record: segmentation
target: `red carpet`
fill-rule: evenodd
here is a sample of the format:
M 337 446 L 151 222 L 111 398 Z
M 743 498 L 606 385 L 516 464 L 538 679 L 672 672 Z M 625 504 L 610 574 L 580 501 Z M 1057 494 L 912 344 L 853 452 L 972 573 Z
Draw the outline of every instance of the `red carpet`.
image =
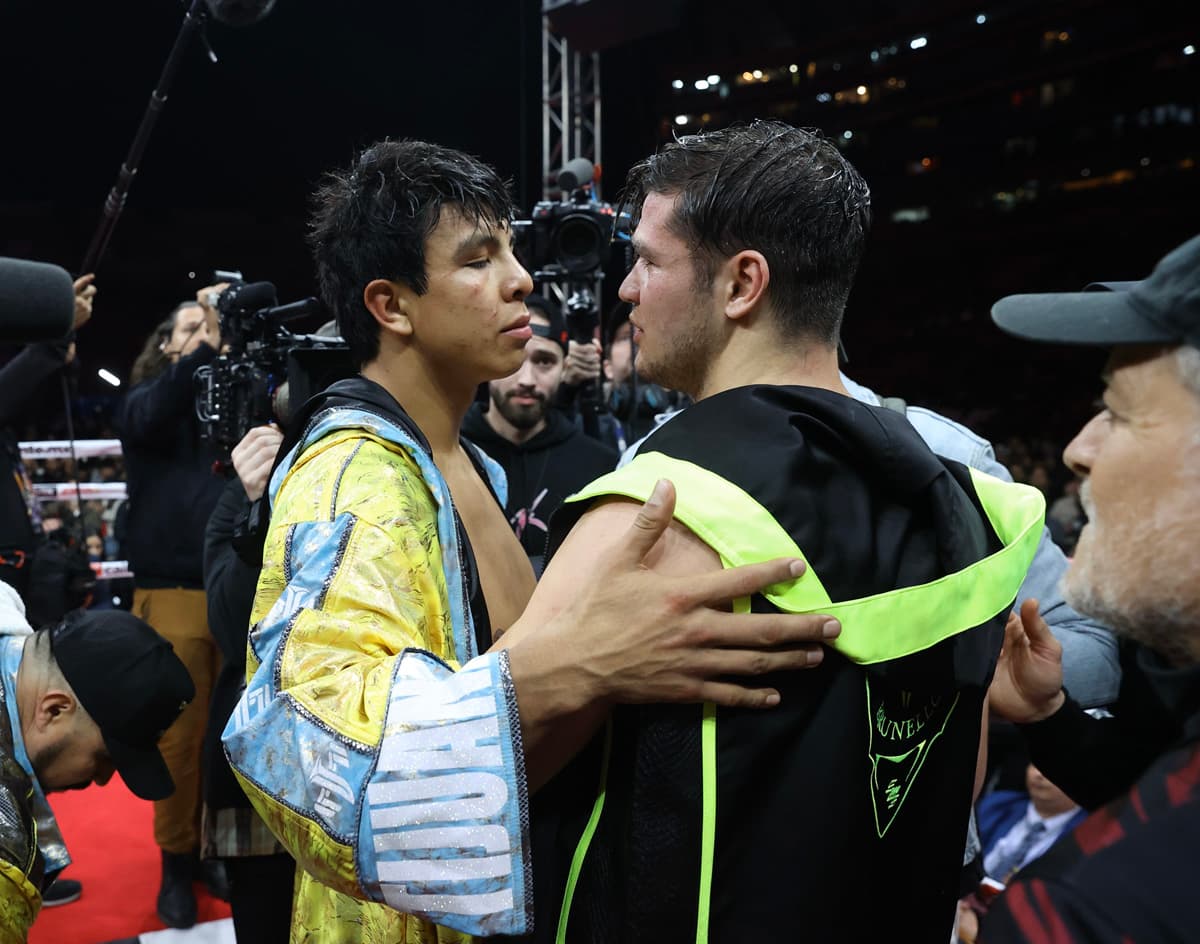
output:
M 118 775 L 106 786 L 54 794 L 49 797 L 74 862 L 64 874 L 83 883 L 83 896 L 76 902 L 42 910 L 32 930 L 30 944 L 100 944 L 163 928 L 154 911 L 160 876 L 160 853 L 152 838 L 152 804 L 134 797 L 127 789 Z M 207 895 L 201 883 L 195 883 L 200 923 L 230 916 L 228 905 Z

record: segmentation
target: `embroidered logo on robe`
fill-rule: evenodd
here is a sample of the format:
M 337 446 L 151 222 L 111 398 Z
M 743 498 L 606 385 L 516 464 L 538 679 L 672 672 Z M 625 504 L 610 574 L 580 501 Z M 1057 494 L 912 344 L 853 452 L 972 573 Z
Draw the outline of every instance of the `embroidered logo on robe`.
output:
M 915 696 L 907 691 L 873 689 L 869 677 L 866 684 L 870 725 L 869 756 L 871 760 L 870 786 L 878 838 L 883 838 L 900 811 L 937 739 L 943 732 L 959 699 L 958 692 L 951 696 Z

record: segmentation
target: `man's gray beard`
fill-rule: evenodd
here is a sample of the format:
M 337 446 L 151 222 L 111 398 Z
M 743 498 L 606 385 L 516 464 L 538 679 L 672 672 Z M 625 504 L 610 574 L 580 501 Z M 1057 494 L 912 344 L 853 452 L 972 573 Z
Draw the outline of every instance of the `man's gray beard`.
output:
M 1086 555 L 1073 561 L 1061 584 L 1065 601 L 1078 612 L 1095 619 L 1119 635 L 1151 648 L 1175 665 L 1195 664 L 1200 647 L 1200 618 L 1194 582 L 1200 578 L 1191 553 L 1196 513 L 1182 507 L 1181 496 L 1172 495 L 1152 518 L 1142 520 L 1119 537 L 1126 561 L 1142 555 L 1160 562 L 1148 582 L 1128 592 L 1121 587 L 1136 578 L 1129 573 L 1105 573 L 1103 553 Z M 1086 481 L 1079 496 L 1089 520 L 1088 544 L 1096 547 L 1105 539 L 1096 532 L 1089 485 Z M 1088 563 L 1100 559 L 1101 567 Z

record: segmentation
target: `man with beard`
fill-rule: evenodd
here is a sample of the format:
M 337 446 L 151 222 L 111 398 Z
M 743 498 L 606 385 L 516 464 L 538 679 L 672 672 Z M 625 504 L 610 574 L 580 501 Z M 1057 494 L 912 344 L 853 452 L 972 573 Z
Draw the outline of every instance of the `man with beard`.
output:
M 195 695 L 190 676 L 169 643 L 144 622 L 124 611 L 74 611 L 53 627 L 33 633 L 13 590 L 0 586 L 0 941 L 24 941 L 42 903 L 42 892 L 71 861 L 45 797 L 47 793 L 105 783 L 118 771 L 131 791 L 145 800 L 159 800 L 171 794 L 174 784 L 156 743 Z
M 712 706 L 618 706 L 604 733 L 539 796 L 534 821 L 553 830 L 552 842 L 541 833 L 536 928 L 548 941 L 589 942 L 836 940 L 947 940 L 953 923 L 986 694 L 1009 610 L 1040 535 L 1044 502 L 1037 491 L 982 476 L 932 454 L 901 414 L 856 402 L 842 388 L 836 359 L 840 324 L 870 222 L 868 186 L 831 141 L 819 133 L 762 121 L 674 140 L 632 170 L 625 200 L 633 212 L 636 263 L 619 291 L 630 304 L 638 370 L 645 378 L 693 396 L 694 404 L 652 434 L 631 464 L 589 486 L 554 522 L 549 561 L 534 606 L 571 600 L 578 574 L 619 536 L 659 477 L 669 477 L 679 488 L 674 525 L 653 566 L 683 573 L 716 570 L 787 548 L 804 554 L 811 567 L 792 590 L 737 601 L 739 611 L 842 612 L 843 632 L 816 670 L 777 675 L 782 703 L 770 717 Z
M 1194 941 L 1200 922 L 1196 850 L 1200 847 L 1200 559 L 1195 552 L 1200 535 L 1200 236 L 1169 253 L 1143 283 L 1101 283 L 1082 293 L 1011 296 L 995 304 L 993 318 L 1005 331 L 1036 340 L 1110 347 L 1102 409 L 1065 449 L 1064 460 L 1084 481 L 1080 495 L 1087 515 L 1065 583 L 1065 598 L 1076 610 L 1106 623 L 1122 638 L 1122 687 L 1110 720 L 1089 718 L 1062 687 L 1061 650 L 1029 600 L 1008 623 L 1005 648 L 990 695 L 992 709 L 1022 726 L 1034 764 L 1092 815 L 1040 860 L 1028 867 L 991 908 L 979 939 L 989 943 L 1027 941 Z
M 565 498 L 616 466 L 617 451 L 588 436 L 552 405 L 561 383 L 567 349 L 567 332 L 561 315 L 553 302 L 536 293 L 526 297 L 534 336 L 527 342 L 522 367 L 511 376 L 489 383 L 490 407 L 476 403 L 464 419 L 463 433 L 501 466 L 506 476 L 508 488 L 506 511 L 509 521 L 537 574 L 541 573 L 549 520 Z

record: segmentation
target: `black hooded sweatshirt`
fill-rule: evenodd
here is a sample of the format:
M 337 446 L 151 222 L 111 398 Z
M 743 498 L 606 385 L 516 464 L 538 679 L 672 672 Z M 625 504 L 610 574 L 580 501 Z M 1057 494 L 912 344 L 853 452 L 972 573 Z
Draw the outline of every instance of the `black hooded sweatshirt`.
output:
M 462 427 L 463 435 L 477 445 L 503 468 L 508 482 L 508 495 L 505 510 L 516 535 L 540 576 L 550 518 L 567 497 L 600 476 L 613 470 L 618 460 L 616 450 L 585 435 L 561 413 L 553 408 L 547 411 L 545 428 L 523 444 L 515 444 L 496 433 L 488 423 L 480 404 L 475 404 L 468 413 Z

